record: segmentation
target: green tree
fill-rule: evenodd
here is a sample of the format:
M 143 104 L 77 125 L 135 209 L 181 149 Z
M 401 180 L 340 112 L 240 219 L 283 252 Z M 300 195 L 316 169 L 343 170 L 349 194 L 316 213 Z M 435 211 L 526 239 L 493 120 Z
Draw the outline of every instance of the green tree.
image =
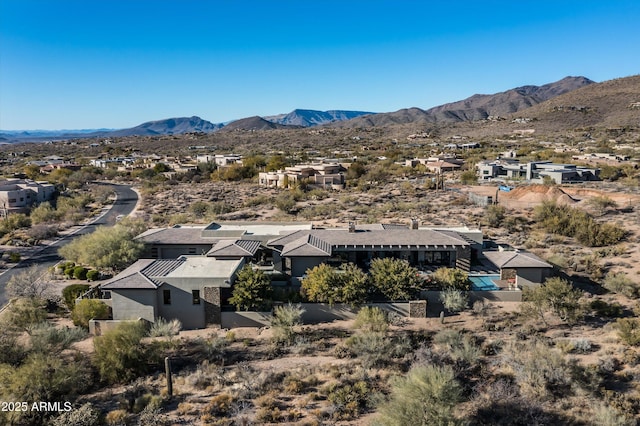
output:
M 59 220 L 60 216 L 56 210 L 51 206 L 49 202 L 44 202 L 31 209 L 30 215 L 33 225 L 37 224 L 54 222 Z
M 301 289 L 306 298 L 310 301 L 322 303 L 327 303 L 331 305 L 338 303 L 347 303 L 353 305 L 357 305 L 363 303 L 366 299 L 368 292 L 368 282 L 366 274 L 354 264 L 349 263 L 338 270 L 326 264 L 319 265 L 307 271 L 305 276 L 302 281 Z
M 443 289 L 455 289 L 465 291 L 470 290 L 471 284 L 467 273 L 457 268 L 442 267 L 436 270 L 430 277 Z
M 413 367 L 404 378 L 398 378 L 393 381 L 390 400 L 379 408 L 380 417 L 374 421 L 374 424 L 382 426 L 413 425 L 424 425 L 447 426 L 462 424 L 455 416 L 454 408 L 462 400 L 462 389 L 452 369 L 447 366 L 429 366 Z
M 107 319 L 109 316 L 109 306 L 100 300 L 96 299 L 82 299 L 75 304 L 71 315 L 74 325 L 89 329 L 89 321 L 92 319 Z
M 489 225 L 493 227 L 497 227 L 501 225 L 505 217 L 506 210 L 503 206 L 497 205 L 488 205 L 485 209 L 485 216 L 487 221 Z
M 347 170 L 346 175 L 346 179 L 349 180 L 355 180 L 366 174 L 367 171 L 365 165 L 360 162 L 356 161 L 351 164 Z
M 421 281 L 418 274 L 418 270 L 410 265 L 406 260 L 391 258 L 376 258 L 371 261 L 369 272 L 369 279 L 375 289 L 388 300 L 408 300 L 416 296 L 419 290 L 419 285 Z
M 465 184 L 466 185 L 472 185 L 477 183 L 477 176 L 475 171 L 473 170 L 468 170 L 461 173 L 460 178 L 461 183 Z
M 245 265 L 238 273 L 233 286 L 232 295 L 229 299 L 229 303 L 235 306 L 237 310 L 243 310 L 245 311 L 266 309 L 270 303 L 273 290 L 271 284 L 269 277 L 260 270 L 255 270 L 249 265 Z
M 107 331 L 102 335 L 94 337 L 94 345 L 95 351 L 94 362 L 103 381 L 110 383 L 125 382 L 134 378 L 145 371 L 148 364 L 142 339 L 146 333 L 144 326 L 141 322 L 122 322 L 114 329 Z
M 285 157 L 281 155 L 275 155 L 270 158 L 266 165 L 266 171 L 271 171 L 284 170 L 285 167 L 289 165 L 289 163 Z
M 28 331 L 35 325 L 45 321 L 47 312 L 45 308 L 46 304 L 45 300 L 37 297 L 26 297 L 14 299 L 7 310 L 3 314 L 3 318 L 10 327 L 13 327 L 23 331 Z
M 130 226 L 131 222 L 123 220 L 112 228 L 100 227 L 94 232 L 75 239 L 70 243 L 59 249 L 59 254 L 67 260 L 80 264 L 90 265 L 100 269 L 109 269 L 115 271 L 120 271 L 138 259 L 144 248 L 144 244 L 133 239 L 139 233 L 140 227 Z
M 75 307 L 76 299 L 83 294 L 89 290 L 90 286 L 86 284 L 73 284 L 64 288 L 62 292 L 63 299 L 68 309 L 71 310 Z
M 580 320 L 584 314 L 584 310 L 579 301 L 582 295 L 581 291 L 575 288 L 567 281 L 558 277 L 553 277 L 546 280 L 543 285 L 537 286 L 531 289 L 526 287 L 523 292 L 523 309 L 525 313 L 532 312 L 546 324 L 545 312 L 550 311 L 561 320 L 566 322 L 572 324 Z
M 293 343 L 295 335 L 294 327 L 302 324 L 302 316 L 305 310 L 299 304 L 295 305 L 290 303 L 289 304 L 281 306 L 275 308 L 271 322 L 271 324 L 274 329 L 274 338 L 276 342 L 288 344 Z

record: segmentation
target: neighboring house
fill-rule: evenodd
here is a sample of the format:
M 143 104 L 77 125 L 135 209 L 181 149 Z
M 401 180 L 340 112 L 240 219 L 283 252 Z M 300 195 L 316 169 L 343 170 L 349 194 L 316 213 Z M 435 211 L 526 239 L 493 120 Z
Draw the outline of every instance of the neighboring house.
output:
M 0 209 L 5 213 L 24 211 L 31 206 L 45 201 L 49 201 L 54 198 L 55 190 L 55 186 L 47 182 L 41 181 L 35 181 L 27 179 L 8 179 L 0 182 Z
M 322 163 L 300 164 L 295 166 L 287 167 L 283 170 L 268 172 L 260 172 L 258 177 L 260 185 L 267 187 L 277 187 L 286 188 L 293 185 L 302 180 L 307 180 L 309 184 L 321 187 L 327 189 L 344 189 L 345 177 L 344 175 L 345 167 L 338 163 Z
M 220 324 L 220 317 L 223 289 L 230 289 L 237 273 L 245 263 L 243 258 L 222 259 L 199 256 L 190 257 L 183 256 L 173 260 L 165 260 L 141 259 L 113 278 L 101 284 L 100 288 L 105 299 L 109 299 L 114 320 L 132 320 L 140 318 L 153 323 L 158 318 L 179 319 L 185 329 L 203 328 L 208 324 Z
M 202 155 L 197 155 L 196 160 L 199 163 L 214 163 L 219 166 L 227 166 L 233 164 L 242 164 L 242 156 L 235 154 L 204 154 Z
M 547 161 L 541 161 L 522 163 L 516 160 L 504 159 L 492 161 L 482 161 L 477 163 L 478 175 L 480 180 L 500 179 L 511 180 L 524 180 L 536 183 L 543 183 L 545 177 L 558 184 L 585 181 L 590 181 L 599 180 L 600 169 L 583 167 L 571 164 L 558 164 Z

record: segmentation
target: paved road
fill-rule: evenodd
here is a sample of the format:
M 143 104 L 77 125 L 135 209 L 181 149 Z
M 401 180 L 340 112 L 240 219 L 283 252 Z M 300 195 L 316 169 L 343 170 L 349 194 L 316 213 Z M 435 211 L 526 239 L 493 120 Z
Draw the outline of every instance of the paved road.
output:
M 90 224 L 82 227 L 78 231 L 72 235 L 66 236 L 43 249 L 29 258 L 21 262 L 13 268 L 0 275 L 0 307 L 4 306 L 8 300 L 5 294 L 5 289 L 6 285 L 13 275 L 21 273 L 24 269 L 36 264 L 44 270 L 62 260 L 58 254 L 58 248 L 68 243 L 74 238 L 83 235 L 91 233 L 99 226 L 113 226 L 116 222 L 116 217 L 120 215 L 129 215 L 134 209 L 138 200 L 137 194 L 129 186 L 121 185 L 103 184 L 112 186 L 117 195 L 117 198 L 110 210 Z

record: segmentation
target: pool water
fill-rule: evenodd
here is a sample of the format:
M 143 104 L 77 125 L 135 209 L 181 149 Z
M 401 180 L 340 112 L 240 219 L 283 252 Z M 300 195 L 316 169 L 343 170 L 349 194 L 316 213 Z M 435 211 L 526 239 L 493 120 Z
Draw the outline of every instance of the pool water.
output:
M 481 275 L 479 276 L 469 276 L 469 280 L 471 281 L 471 290 L 476 291 L 482 291 L 499 290 L 499 287 L 495 284 L 494 280 L 499 280 L 501 275 Z

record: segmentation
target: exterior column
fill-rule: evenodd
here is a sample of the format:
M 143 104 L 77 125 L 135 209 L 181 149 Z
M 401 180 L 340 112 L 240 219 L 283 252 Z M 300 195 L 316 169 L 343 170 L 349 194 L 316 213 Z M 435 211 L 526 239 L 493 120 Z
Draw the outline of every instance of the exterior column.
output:
M 221 296 L 219 287 L 204 287 L 204 295 L 203 295 L 205 314 L 205 325 L 213 325 L 221 328 Z

